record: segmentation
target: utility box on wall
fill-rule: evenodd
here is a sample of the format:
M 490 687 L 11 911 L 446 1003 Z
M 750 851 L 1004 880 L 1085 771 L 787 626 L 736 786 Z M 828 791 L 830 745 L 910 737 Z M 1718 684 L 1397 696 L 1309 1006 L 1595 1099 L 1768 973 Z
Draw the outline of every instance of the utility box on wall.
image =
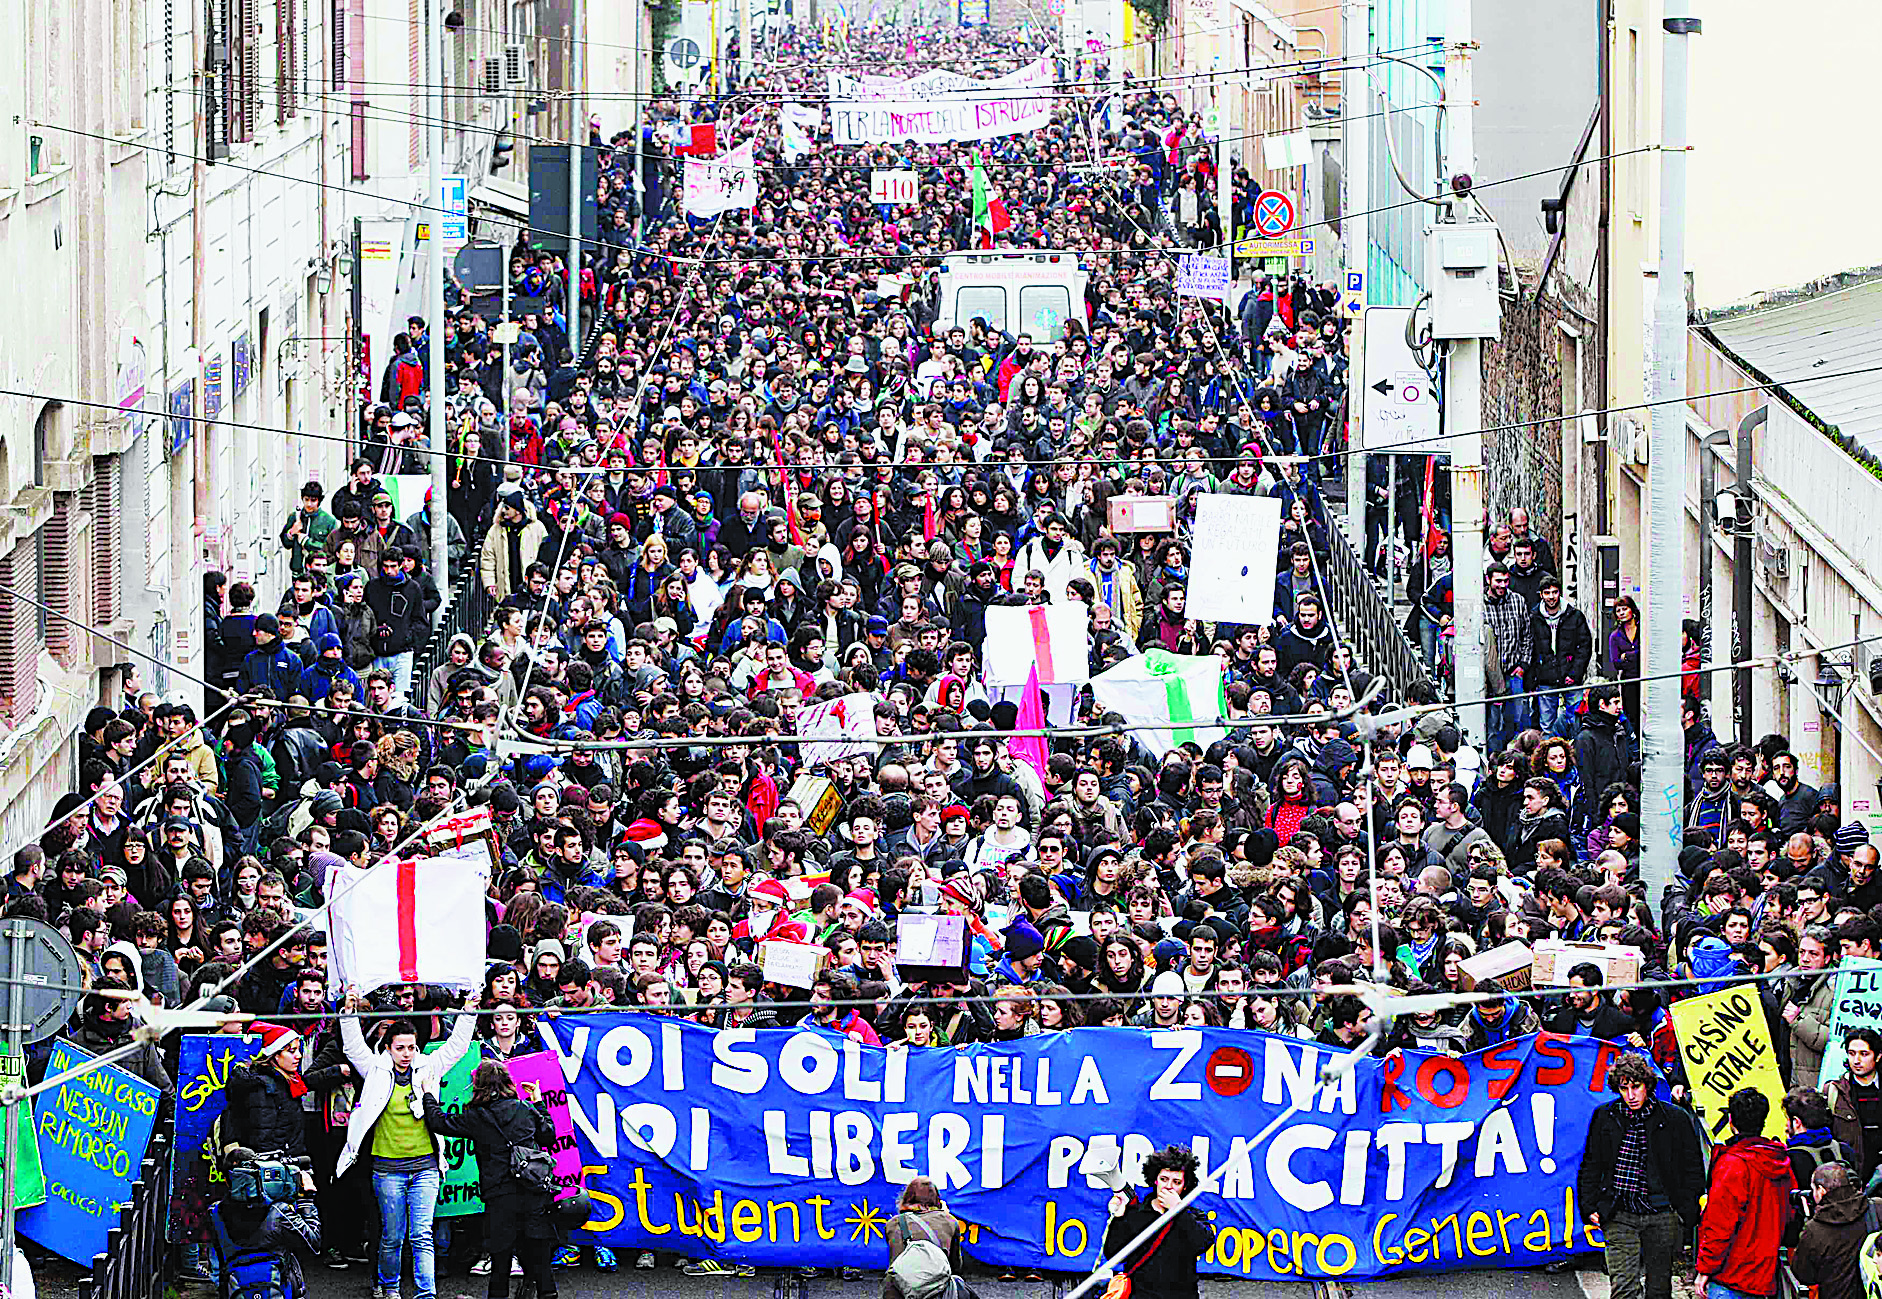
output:
M 1433 339 L 1444 340 L 1496 338 L 1500 335 L 1500 306 L 1497 287 L 1497 236 L 1495 226 L 1488 223 L 1440 224 L 1426 229 L 1426 281 L 1431 293 L 1430 319 Z

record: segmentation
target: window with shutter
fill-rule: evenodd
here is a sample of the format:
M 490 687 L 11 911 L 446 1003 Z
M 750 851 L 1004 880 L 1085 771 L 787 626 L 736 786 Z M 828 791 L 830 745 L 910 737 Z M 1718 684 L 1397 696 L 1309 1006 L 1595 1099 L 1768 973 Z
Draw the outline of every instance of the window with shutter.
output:
M 66 668 L 74 667 L 83 638 L 69 620 L 78 616 L 74 600 L 71 545 L 77 512 L 73 493 L 54 492 L 54 512 L 41 531 L 43 599 L 50 611 L 44 611 L 45 641 L 48 651 Z
M 426 36 L 420 0 L 408 0 L 408 82 L 411 87 L 409 112 L 410 120 L 408 139 L 408 165 L 415 173 L 423 161 L 423 122 L 427 111 L 427 95 L 424 85 L 425 77 L 423 52 Z
M 162 0 L 162 28 L 164 143 L 166 155 L 166 166 L 174 168 L 176 162 L 175 149 L 175 0 Z
M 278 126 L 285 124 L 290 112 L 290 52 L 292 45 L 291 19 L 288 0 L 275 0 L 275 121 Z
M 122 525 L 121 520 L 121 457 L 117 455 L 94 457 L 94 479 L 88 490 L 90 494 L 89 506 L 92 517 L 92 606 L 99 621 L 106 624 L 117 621 L 120 606 Z
M 253 141 L 260 114 L 260 30 L 255 0 L 234 0 L 238 6 L 243 33 L 243 57 L 240 70 L 243 83 L 242 107 L 244 132 L 241 138 L 245 141 Z
M 41 538 L 36 534 L 17 543 L 0 562 L 0 586 L 24 598 L 0 601 L 0 723 L 11 729 L 33 714 L 38 699 L 38 610 L 33 602 L 40 600 L 37 557 Z

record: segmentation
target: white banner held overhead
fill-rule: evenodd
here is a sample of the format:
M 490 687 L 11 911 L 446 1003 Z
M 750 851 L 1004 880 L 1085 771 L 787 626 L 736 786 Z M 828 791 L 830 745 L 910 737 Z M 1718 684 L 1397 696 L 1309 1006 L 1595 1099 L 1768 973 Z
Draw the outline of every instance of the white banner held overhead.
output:
M 455 987 L 480 987 L 484 969 L 486 928 L 484 898 L 489 876 L 489 855 L 480 843 L 473 854 L 380 863 L 369 869 L 336 868 L 329 879 L 331 944 L 338 979 L 364 994 L 389 984 L 416 983 Z
M 849 96 L 831 101 L 833 141 L 840 146 L 874 143 L 939 143 L 988 140 L 1043 128 L 1050 123 L 1053 104 L 1051 64 L 1042 58 L 1013 73 L 982 83 L 947 73 L 945 78 L 930 74 L 900 82 L 893 78 L 831 79 L 834 94 L 840 85 Z
M 985 681 L 989 688 L 1024 685 L 1036 665 L 1039 684 L 1082 684 L 1089 679 L 1089 617 L 1083 604 L 1071 603 L 1055 605 L 990 607 L 986 613 L 986 637 L 983 647 Z
M 782 106 L 780 117 L 783 145 L 787 161 L 794 163 L 814 150 L 814 134 L 822 125 L 822 108 L 795 103 L 787 103 Z
M 871 742 L 878 732 L 875 722 L 875 696 L 865 692 L 857 692 L 829 701 L 805 707 L 799 713 L 797 730 L 803 738 L 802 755 L 804 770 L 810 770 L 823 763 L 857 755 L 873 755 L 878 747 Z
M 758 186 L 755 170 L 755 141 L 749 141 L 717 159 L 686 158 L 683 182 L 683 207 L 688 216 L 713 217 L 725 211 L 754 208 L 758 199 Z
M 1277 564 L 1281 510 L 1279 498 L 1215 493 L 1198 496 L 1185 608 L 1188 618 L 1248 624 L 1266 623 L 1276 615 L 1272 607 Z

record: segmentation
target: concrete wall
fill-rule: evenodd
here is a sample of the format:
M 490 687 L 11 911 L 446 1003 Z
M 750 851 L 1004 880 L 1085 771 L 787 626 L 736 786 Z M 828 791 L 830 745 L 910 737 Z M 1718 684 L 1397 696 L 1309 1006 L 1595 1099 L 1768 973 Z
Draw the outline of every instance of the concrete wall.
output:
M 1698 306 L 1709 309 L 1876 261 L 1876 241 L 1866 217 L 1882 199 L 1882 179 L 1873 167 L 1851 164 L 1850 142 L 1873 117 L 1873 52 L 1882 42 L 1882 9 L 1863 0 L 1828 0 L 1808 6 L 1806 26 L 1790 30 L 1774 23 L 1771 7 L 1748 0 L 1712 0 L 1696 10 L 1704 19 L 1704 33 L 1692 40 L 1692 136 L 1688 244 Z M 1796 197 L 1768 227 L 1760 218 L 1760 181 L 1775 180 Z M 1773 111 L 1786 96 L 1795 94 L 1795 108 Z

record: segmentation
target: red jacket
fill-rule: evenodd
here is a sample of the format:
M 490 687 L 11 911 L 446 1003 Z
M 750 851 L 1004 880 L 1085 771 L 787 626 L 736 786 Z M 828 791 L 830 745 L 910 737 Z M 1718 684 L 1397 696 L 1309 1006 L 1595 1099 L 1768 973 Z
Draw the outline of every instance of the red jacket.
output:
M 1779 1246 L 1791 1212 L 1790 1193 L 1797 1187 L 1785 1149 L 1776 1142 L 1759 1136 L 1734 1139 L 1716 1152 L 1699 1229 L 1696 1271 L 1744 1293 L 1763 1296 L 1774 1294 Z

